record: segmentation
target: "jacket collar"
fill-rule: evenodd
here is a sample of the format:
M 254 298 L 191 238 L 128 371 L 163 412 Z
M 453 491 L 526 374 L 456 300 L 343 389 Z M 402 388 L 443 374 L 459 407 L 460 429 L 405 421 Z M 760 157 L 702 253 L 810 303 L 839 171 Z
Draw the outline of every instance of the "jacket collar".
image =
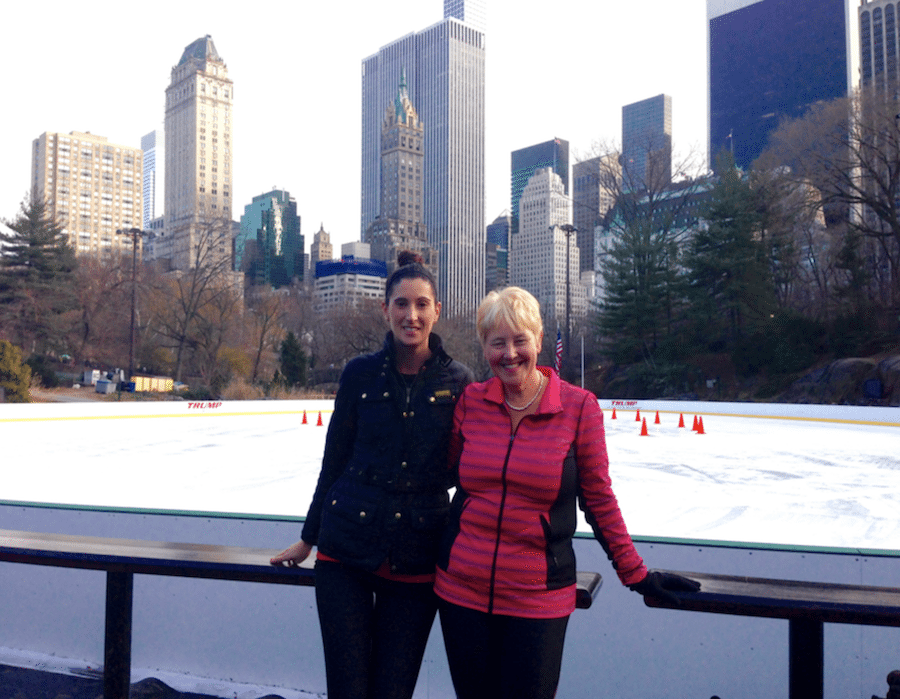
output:
M 549 367 L 543 366 L 536 367 L 549 381 L 537 409 L 534 414 L 553 414 L 562 412 L 561 391 L 561 380 L 556 371 Z M 505 400 L 501 379 L 493 377 L 486 382 L 485 399 L 499 405 L 504 404 Z
M 436 362 L 438 362 L 442 365 L 448 364 L 451 360 L 444 350 L 442 344 L 441 338 L 435 333 L 430 333 L 428 342 L 432 355 L 423 365 L 426 369 Z M 392 331 L 388 331 L 385 338 L 383 349 L 391 366 L 396 366 L 396 356 L 394 338 Z

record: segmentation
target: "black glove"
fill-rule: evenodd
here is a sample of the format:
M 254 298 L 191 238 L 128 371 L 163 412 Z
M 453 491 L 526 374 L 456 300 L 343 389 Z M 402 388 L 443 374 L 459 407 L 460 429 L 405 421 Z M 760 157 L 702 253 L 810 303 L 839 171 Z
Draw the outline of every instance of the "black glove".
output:
M 637 592 L 643 596 L 659 598 L 675 605 L 679 603 L 678 598 L 671 592 L 694 592 L 699 591 L 701 586 L 699 582 L 676 574 L 660 571 L 649 571 L 646 577 L 639 582 L 628 586 L 632 591 Z

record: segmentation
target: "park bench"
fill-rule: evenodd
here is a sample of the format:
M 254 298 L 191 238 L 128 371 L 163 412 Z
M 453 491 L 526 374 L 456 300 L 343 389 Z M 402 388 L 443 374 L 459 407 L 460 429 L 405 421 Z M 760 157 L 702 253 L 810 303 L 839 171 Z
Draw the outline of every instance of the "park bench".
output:
M 675 599 L 671 601 L 648 597 L 644 597 L 645 605 L 655 607 L 722 614 L 785 619 L 789 621 L 789 699 L 822 699 L 824 684 L 824 623 L 835 623 L 900 627 L 900 588 L 891 588 L 795 581 L 676 571 L 669 571 L 698 581 L 702 586 L 698 592 L 673 592 Z
M 109 699 L 128 699 L 131 671 L 133 574 L 159 575 L 279 584 L 313 586 L 315 575 L 311 559 L 298 567 L 271 566 L 268 561 L 280 550 L 258 548 L 107 538 L 6 530 L 0 530 L 0 561 L 103 571 L 107 572 L 104 656 L 104 698 Z M 598 573 L 578 572 L 577 608 L 589 608 L 602 582 Z

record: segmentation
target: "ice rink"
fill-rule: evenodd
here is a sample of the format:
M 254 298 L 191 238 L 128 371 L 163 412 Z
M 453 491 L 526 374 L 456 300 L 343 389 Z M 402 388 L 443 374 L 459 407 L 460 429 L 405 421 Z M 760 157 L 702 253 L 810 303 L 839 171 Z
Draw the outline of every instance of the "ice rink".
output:
M 751 404 L 636 403 L 617 408 L 614 420 L 609 402 L 603 402 L 613 483 L 631 533 L 639 536 L 900 551 L 900 410 L 892 408 L 800 410 L 795 406 L 768 406 L 760 412 Z M 3 483 L 0 500 L 121 508 L 283 516 L 304 516 L 313 493 L 332 405 L 330 401 L 101 403 L 0 405 Z M 705 435 L 691 430 L 694 415 L 702 416 Z M 648 435 L 642 437 L 636 409 L 647 419 Z M 769 413 L 754 416 L 732 414 L 736 411 Z M 678 428 L 679 414 L 684 416 L 686 427 Z

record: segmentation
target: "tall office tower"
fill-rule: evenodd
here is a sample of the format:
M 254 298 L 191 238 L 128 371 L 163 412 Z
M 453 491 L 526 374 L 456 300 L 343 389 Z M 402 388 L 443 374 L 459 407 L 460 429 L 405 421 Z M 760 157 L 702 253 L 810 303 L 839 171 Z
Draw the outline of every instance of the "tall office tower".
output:
M 32 166 L 32 189 L 47 202 L 49 215 L 61 222 L 63 230 L 76 254 L 107 255 L 112 253 L 131 252 L 132 238 L 115 234 L 118 229 L 127 229 L 141 226 L 142 206 L 142 151 L 138 148 L 109 143 L 106 137 L 74 131 L 68 134 L 46 132 L 33 141 Z
M 171 71 L 171 81 L 166 91 L 165 134 L 165 239 L 156 243 L 157 255 L 170 258 L 173 268 L 184 270 L 196 265 L 198 246 L 215 245 L 209 251 L 215 261 L 223 263 L 231 254 L 233 83 L 228 77 L 227 67 L 217 52 L 212 38 L 208 35 L 187 45 L 179 62 Z
M 670 183 L 672 178 L 671 154 L 672 150 L 672 104 L 671 97 L 664 94 L 623 106 L 622 111 L 622 174 L 624 187 L 631 191 L 653 190 L 659 191 Z
M 559 325 L 564 327 L 566 314 L 567 280 L 569 288 L 571 311 L 570 320 L 586 314 L 586 294 L 580 280 L 578 247 L 574 236 L 567 236 L 559 227 L 571 222 L 571 201 L 566 195 L 561 178 L 550 168 L 540 168 L 534 173 L 523 190 L 520 202 L 520 231 L 511 237 L 510 262 L 510 284 L 527 289 L 538 299 L 543 310 L 545 326 Z
M 730 149 L 738 166 L 747 169 L 767 146 L 769 135 L 782 119 L 800 117 L 814 102 L 846 96 L 858 85 L 858 15 L 853 0 L 707 0 L 708 36 L 708 60 L 709 158 L 712 166 L 721 151 Z
M 450 16 L 420 32 L 408 35 L 384 47 L 362 63 L 361 233 L 380 215 L 381 132 L 385 105 L 392 100 L 404 69 L 407 77 L 408 93 L 424 125 L 423 196 L 423 218 L 429 243 L 438 253 L 438 292 L 447 315 L 465 315 L 473 313 L 484 294 L 485 240 L 484 209 L 484 87 L 485 37 L 483 32 Z
M 386 107 L 381 135 L 380 214 L 366 230 L 363 241 L 370 244 L 372 259 L 385 261 L 389 276 L 396 267 L 398 251 L 413 250 L 422 256 L 424 264 L 433 274 L 437 274 L 437 251 L 428 244 L 425 225 L 422 220 L 422 181 L 424 150 L 423 142 L 424 128 L 410 99 L 404 71 L 395 99 Z
M 486 249 L 486 292 L 507 286 L 509 282 L 509 246 L 511 223 L 511 216 L 505 211 L 487 226 L 486 233 L 487 238 Z
M 483 33 L 486 32 L 487 19 L 486 14 L 486 2 L 483 0 L 444 0 L 444 18 L 453 17 Z
M 525 187 L 535 172 L 541 168 L 549 168 L 561 178 L 565 193 L 569 194 L 569 144 L 566 140 L 555 138 L 549 141 L 517 150 L 511 153 L 511 209 L 512 223 L 511 236 L 519 232 L 519 202 Z
M 333 257 L 333 246 L 330 240 L 330 236 L 324 229 L 323 224 L 320 224 L 320 229 L 314 235 L 310 250 L 310 269 L 314 276 L 316 267 L 316 263 L 322 261 L 330 261 Z
M 304 279 L 304 239 L 301 233 L 301 220 L 297 212 L 296 200 L 285 190 L 275 190 L 253 197 L 251 204 L 245 206 L 240 222 L 240 232 L 235 239 L 235 271 L 242 271 L 251 276 L 255 284 L 279 287 L 288 285 L 292 278 Z
M 900 81 L 898 81 L 898 3 L 885 0 L 861 0 L 858 12 L 860 39 L 861 81 L 863 86 L 875 86 L 879 91 L 884 92 L 894 99 L 900 98 Z
M 165 150 L 164 137 L 164 132 L 160 129 L 152 131 L 141 138 L 141 149 L 143 153 L 143 205 L 142 228 L 146 230 L 151 228 L 151 221 L 163 216 Z
M 621 186 L 620 158 L 618 153 L 610 153 L 573 164 L 573 222 L 575 226 L 580 256 L 580 268 L 582 272 L 595 270 L 595 230 L 602 222 L 615 203 L 615 197 Z

